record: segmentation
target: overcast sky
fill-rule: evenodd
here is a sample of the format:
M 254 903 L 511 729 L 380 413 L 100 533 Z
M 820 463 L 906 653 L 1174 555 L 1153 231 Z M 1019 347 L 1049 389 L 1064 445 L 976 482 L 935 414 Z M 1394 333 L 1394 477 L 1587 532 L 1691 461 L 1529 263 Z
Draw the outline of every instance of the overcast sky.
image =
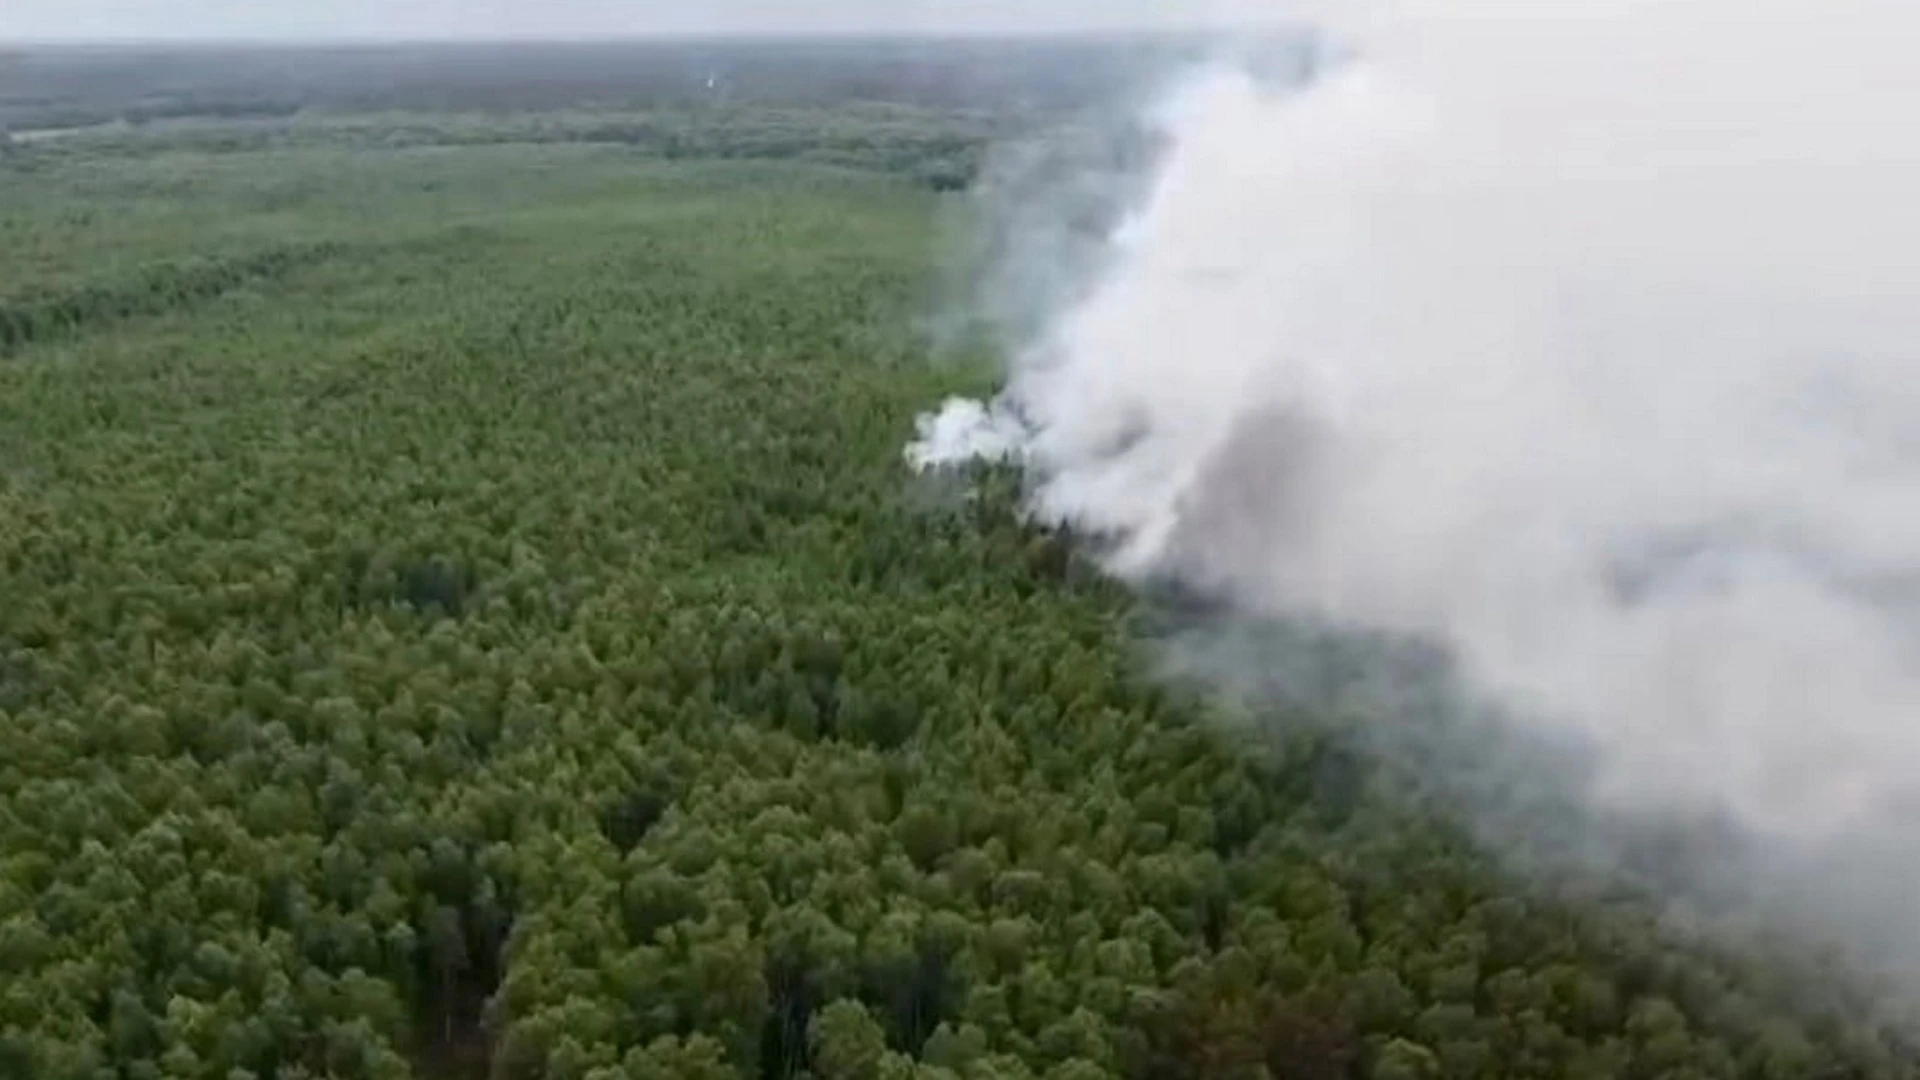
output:
M 475 38 L 565 38 L 723 32 L 961 32 L 1103 30 L 1189 26 L 1219 21 L 1229 6 L 1245 11 L 1248 0 L 0 0 L 0 40 L 254 39 Z

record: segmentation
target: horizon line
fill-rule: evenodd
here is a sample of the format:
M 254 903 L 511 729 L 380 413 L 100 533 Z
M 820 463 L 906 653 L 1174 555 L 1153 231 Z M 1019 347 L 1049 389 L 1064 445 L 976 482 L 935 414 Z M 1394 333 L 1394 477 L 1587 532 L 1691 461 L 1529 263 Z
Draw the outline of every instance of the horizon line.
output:
M 180 35 L 112 37 L 0 37 L 0 49 L 116 49 L 270 47 L 281 48 L 518 46 L 576 46 L 739 41 L 767 42 L 806 41 L 1007 41 L 1077 39 L 1171 39 L 1298 31 L 1308 27 L 1299 21 L 1229 25 L 1110 27 L 942 28 L 866 30 L 855 29 L 673 30 L 571 35 L 388 36 L 351 34 L 329 35 Z

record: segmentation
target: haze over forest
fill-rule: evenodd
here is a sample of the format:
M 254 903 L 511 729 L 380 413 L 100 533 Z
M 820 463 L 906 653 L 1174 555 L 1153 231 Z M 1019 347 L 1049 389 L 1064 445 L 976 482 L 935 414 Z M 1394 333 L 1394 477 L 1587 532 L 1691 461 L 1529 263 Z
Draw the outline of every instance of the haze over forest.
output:
M 799 4 L 765 0 L 715 0 L 694 4 L 654 0 L 556 0 L 538 4 L 480 0 L 418 0 L 397 4 L 368 0 L 258 4 L 234 0 L 202 0 L 157 4 L 118 0 L 10 0 L 0 11 L 0 40 L 45 42 L 238 40 L 263 41 L 575 39 L 695 35 L 861 34 L 866 35 L 993 34 L 1177 30 L 1244 22 L 1221 0 L 1169 4 L 1160 0 L 974 0 L 961 4 L 916 0 L 837 0 Z

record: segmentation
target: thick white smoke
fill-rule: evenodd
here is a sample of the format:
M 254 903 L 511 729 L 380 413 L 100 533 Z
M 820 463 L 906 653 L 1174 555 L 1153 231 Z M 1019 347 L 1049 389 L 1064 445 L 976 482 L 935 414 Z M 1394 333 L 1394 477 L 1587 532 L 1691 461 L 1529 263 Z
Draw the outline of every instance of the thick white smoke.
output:
M 1920 5 L 1894 0 L 1405 0 L 1343 28 L 1346 61 L 1301 89 L 1273 90 L 1227 66 L 1195 73 L 1155 112 L 1170 141 L 1148 198 L 1116 234 L 1101 283 L 1019 355 L 1000 403 L 954 403 L 909 452 L 920 465 L 981 453 L 1020 455 L 1034 477 L 1037 510 L 1113 536 L 1116 573 L 1177 574 L 1259 608 L 1445 640 L 1474 679 L 1532 722 L 1574 732 L 1599 748 L 1604 795 L 1636 805 L 1722 805 L 1759 830 L 1817 844 L 1893 815 L 1920 790 L 1920 123 Z

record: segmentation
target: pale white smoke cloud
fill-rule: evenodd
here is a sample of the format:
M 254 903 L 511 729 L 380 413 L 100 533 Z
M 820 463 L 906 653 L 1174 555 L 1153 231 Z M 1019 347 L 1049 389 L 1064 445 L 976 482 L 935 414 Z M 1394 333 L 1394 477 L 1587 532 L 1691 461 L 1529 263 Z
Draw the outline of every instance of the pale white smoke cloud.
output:
M 1722 805 L 1759 830 L 1817 844 L 1893 815 L 1920 787 L 1920 124 L 1920 4 L 1897 0 L 1406 0 L 1376 5 L 1339 27 L 1349 59 L 1303 88 L 1276 91 L 1227 66 L 1196 72 L 1154 114 L 1169 139 L 1148 198 L 1110 240 L 1106 274 L 1018 357 L 999 405 L 961 404 L 926 422 L 915 463 L 1019 453 L 1030 467 L 1038 511 L 1113 536 L 1112 569 L 1126 575 L 1178 574 L 1255 607 L 1446 640 L 1472 677 L 1530 719 L 1598 746 L 1602 796 L 1632 805 Z
M 975 460 L 994 462 L 1016 457 L 1024 447 L 1025 431 L 1014 418 L 981 402 L 963 398 L 951 399 L 939 412 L 924 415 L 917 421 L 917 439 L 908 449 L 908 462 L 919 470 L 949 462 Z

